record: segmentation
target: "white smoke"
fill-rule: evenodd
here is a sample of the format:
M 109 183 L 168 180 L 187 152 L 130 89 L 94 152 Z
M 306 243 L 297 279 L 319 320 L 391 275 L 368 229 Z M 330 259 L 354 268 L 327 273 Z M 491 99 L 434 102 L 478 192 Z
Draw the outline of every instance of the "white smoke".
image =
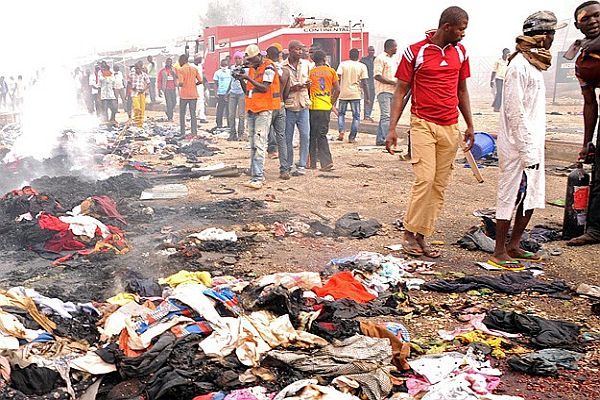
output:
M 73 117 L 82 112 L 77 100 L 77 88 L 76 83 L 69 70 L 65 67 L 54 66 L 50 65 L 39 72 L 35 83 L 29 87 L 25 86 L 24 100 L 21 118 L 21 135 L 15 142 L 11 150 L 4 159 L 5 163 L 27 157 L 32 157 L 40 161 L 51 157 L 54 151 L 59 145 L 59 140 L 64 130 L 74 123 Z M 85 125 L 91 123 L 87 121 Z

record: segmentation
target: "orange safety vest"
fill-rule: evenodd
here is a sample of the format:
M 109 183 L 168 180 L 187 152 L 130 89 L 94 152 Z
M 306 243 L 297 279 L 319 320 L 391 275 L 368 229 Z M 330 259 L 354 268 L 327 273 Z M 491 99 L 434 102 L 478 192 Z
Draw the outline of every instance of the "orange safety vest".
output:
M 275 77 L 273 81 L 269 86 L 267 92 L 263 93 L 254 90 L 254 85 L 248 81 L 246 85 L 248 93 L 246 97 L 245 105 L 246 111 L 257 113 L 264 111 L 280 109 L 281 105 L 280 80 L 276 65 L 269 58 L 264 58 L 260 66 L 256 70 L 254 67 L 250 67 L 248 75 L 258 82 L 262 83 L 264 74 L 268 66 L 270 66 L 275 69 Z

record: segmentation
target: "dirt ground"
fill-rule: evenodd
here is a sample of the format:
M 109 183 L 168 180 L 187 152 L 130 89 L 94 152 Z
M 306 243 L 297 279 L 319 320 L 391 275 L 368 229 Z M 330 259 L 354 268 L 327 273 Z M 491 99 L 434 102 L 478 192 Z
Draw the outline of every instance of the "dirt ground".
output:
M 334 141 L 330 143 L 336 169 L 330 174 L 310 169 L 306 176 L 283 181 L 278 178 L 278 159 L 266 160 L 266 186 L 261 190 L 248 189 L 241 185 L 247 178 L 216 178 L 206 181 L 186 181 L 191 194 L 180 202 L 187 204 L 243 197 L 260 200 L 272 195 L 279 202 L 267 202 L 273 213 L 285 212 L 295 220 L 317 220 L 330 225 L 347 212 L 357 211 L 364 217 L 378 219 L 384 226 L 379 235 L 364 240 L 300 237 L 286 237 L 279 240 L 269 239 L 242 257 L 236 268 L 259 275 L 279 271 L 321 271 L 329 260 L 363 251 L 390 253 L 383 246 L 400 243 L 402 233 L 392 225 L 404 214 L 413 178 L 410 164 L 379 149 L 359 152 L 359 147 L 374 145 L 374 136 L 360 133 L 356 144 Z M 479 224 L 479 219 L 471 215 L 474 210 L 494 206 L 498 168 L 488 166 L 482 170 L 485 182 L 478 185 L 470 170 L 456 163 L 453 179 L 447 193 L 445 206 L 432 239 L 444 242 L 442 255 L 434 269 L 444 276 L 454 273 L 475 274 L 488 274 L 473 263 L 487 260 L 488 254 L 460 249 L 455 243 L 471 226 Z M 600 318 L 591 314 L 589 298 L 575 297 L 571 300 L 561 300 L 538 294 L 512 296 L 497 294 L 483 296 L 464 294 L 451 296 L 411 291 L 412 300 L 419 305 L 444 305 L 440 311 L 402 320 L 414 336 L 425 342 L 436 339 L 438 329 L 455 327 L 458 323 L 449 316 L 456 298 L 463 302 L 535 313 L 546 318 L 573 321 L 597 332 L 600 327 Z M 587 367 L 559 378 L 532 378 L 525 375 L 510 373 L 505 376 L 502 388 L 507 394 L 519 394 L 528 399 L 583 399 L 600 398 L 598 392 L 598 352 L 587 354 Z M 546 248 L 561 248 L 562 255 L 546 259 L 544 280 L 562 279 L 575 288 L 579 283 L 600 284 L 596 261 L 600 258 L 600 246 L 569 248 L 562 242 L 552 242 Z M 556 136 L 556 140 L 578 141 L 581 116 L 577 114 L 577 107 L 554 107 L 553 111 L 562 115 L 549 115 L 549 135 Z M 249 167 L 249 148 L 247 143 L 217 139 L 217 145 L 222 153 L 210 158 L 207 163 L 223 162 L 228 165 Z M 548 206 L 543 210 L 536 210 L 531 224 L 561 225 L 563 217 L 563 208 Z M 546 199 L 565 198 L 566 177 L 547 173 Z M 490 111 L 474 113 L 477 130 L 496 132 L 498 114 Z M 232 187 L 237 193 L 230 195 L 213 195 L 208 191 Z M 569 162 L 551 162 L 550 166 L 568 166 Z
M 238 231 L 251 220 L 223 211 L 223 216 L 203 214 L 197 206 L 226 200 L 247 198 L 261 201 L 274 196 L 277 202 L 267 201 L 260 218 L 268 223 L 316 220 L 332 227 L 338 218 L 349 212 L 359 212 L 363 217 L 376 219 L 384 225 L 378 235 L 362 240 L 330 237 L 290 236 L 275 239 L 270 231 L 259 232 L 249 250 L 237 252 L 234 266 L 224 264 L 220 258 L 205 253 L 196 265 L 197 270 L 211 265 L 212 271 L 245 274 L 250 276 L 282 271 L 322 271 L 329 260 L 363 251 L 390 253 L 384 246 L 400 243 L 402 234 L 393 224 L 402 217 L 408 201 L 413 176 L 409 163 L 386 153 L 382 148 L 360 151 L 359 147 L 374 145 L 374 136 L 360 132 L 356 144 L 334 141 L 330 142 L 335 168 L 333 172 L 309 170 L 306 175 L 286 181 L 278 179 L 278 159 L 266 159 L 266 184 L 262 190 L 246 189 L 242 184 L 249 177 L 184 180 L 190 194 L 183 199 L 140 202 L 139 207 L 149 206 L 158 210 L 151 224 L 126 232 L 133 248 L 128 255 L 115 258 L 112 266 L 96 273 L 97 282 L 90 282 L 85 272 L 73 277 L 63 270 L 47 266 L 45 260 L 27 261 L 30 268 L 38 268 L 43 277 L 20 281 L 38 287 L 60 281 L 74 285 L 98 285 L 105 291 L 119 291 L 119 270 L 126 267 L 148 276 L 161 276 L 191 266 L 156 255 L 156 246 L 167 231 L 198 231 L 211 226 Z M 522 312 L 533 312 L 543 317 L 577 322 L 587 330 L 600 331 L 600 318 L 591 314 L 589 299 L 576 296 L 568 301 L 537 294 L 509 296 L 501 294 L 470 293 L 451 295 L 410 291 L 415 311 L 399 319 L 419 342 L 426 344 L 436 340 L 438 329 L 453 328 L 461 324 L 452 317 L 453 312 L 470 304 L 480 305 L 485 309 L 495 307 Z M 463 250 L 454 244 L 469 228 L 481 222 L 471 214 L 474 210 L 494 206 L 498 168 L 488 167 L 481 169 L 486 182 L 478 184 L 469 169 L 456 162 L 452 182 L 447 192 L 445 205 L 432 240 L 443 241 L 441 257 L 433 268 L 437 276 L 451 277 L 454 273 L 473 274 L 491 274 L 474 265 L 475 261 L 487 261 L 488 254 Z M 561 373 L 559 378 L 536 378 L 508 372 L 503 378 L 502 393 L 523 396 L 527 399 L 600 399 L 598 371 L 600 367 L 597 345 L 595 350 L 588 352 L 579 371 Z M 552 242 L 546 248 L 561 248 L 562 255 L 546 259 L 543 280 L 561 279 L 574 287 L 583 282 L 600 286 L 597 262 L 600 258 L 600 246 L 571 249 L 562 242 Z M 249 168 L 249 147 L 247 142 L 230 142 L 222 138 L 214 138 L 220 153 L 210 158 L 202 158 L 202 165 L 221 163 Z M 549 130 L 561 140 L 577 140 L 581 121 L 577 107 L 564 107 L 550 109 L 561 115 L 549 115 Z M 535 212 L 532 224 L 561 225 L 564 209 L 548 206 Z M 480 113 L 474 106 L 476 129 L 495 133 L 498 115 L 482 105 Z M 546 199 L 564 198 L 566 189 L 566 177 L 547 172 Z M 142 156 L 137 160 L 151 162 L 160 170 L 186 162 L 184 158 L 177 156 L 172 161 L 159 161 L 157 156 Z M 3 271 L 11 271 L 11 283 L 19 281 L 20 266 L 0 262 Z M 210 194 L 225 188 L 235 189 L 235 193 L 224 195 Z M 151 118 L 163 117 L 161 112 L 148 112 Z M 200 128 L 213 128 L 213 118 Z M 570 162 L 553 162 L 554 166 L 567 166 Z M 87 264 L 90 271 L 94 269 L 94 262 Z

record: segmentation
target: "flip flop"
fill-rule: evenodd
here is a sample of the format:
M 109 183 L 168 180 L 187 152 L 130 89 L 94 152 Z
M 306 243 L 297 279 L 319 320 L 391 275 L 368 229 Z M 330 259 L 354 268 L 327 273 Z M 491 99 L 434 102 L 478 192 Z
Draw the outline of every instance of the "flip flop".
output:
M 540 262 L 544 259 L 540 256 L 536 256 L 533 252 L 525 251 L 522 256 L 516 257 L 512 257 L 514 261 L 529 262 Z
M 525 267 L 521 265 L 518 261 L 500 261 L 496 262 L 490 259 L 486 263 L 492 266 L 506 270 L 513 271 L 521 271 L 525 269 Z

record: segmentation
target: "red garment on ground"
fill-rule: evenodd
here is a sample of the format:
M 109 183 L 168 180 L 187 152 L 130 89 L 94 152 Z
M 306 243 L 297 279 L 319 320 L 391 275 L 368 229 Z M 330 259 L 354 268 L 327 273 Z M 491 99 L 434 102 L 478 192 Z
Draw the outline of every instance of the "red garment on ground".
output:
M 41 229 L 51 230 L 58 231 L 69 231 L 69 224 L 62 221 L 57 217 L 43 213 L 38 218 L 38 223 Z
M 351 272 L 346 271 L 335 274 L 331 277 L 323 287 L 315 287 L 311 290 L 316 293 L 319 297 L 323 297 L 330 295 L 335 299 L 351 299 L 360 303 L 365 303 L 375 299 L 377 297 L 367 291 L 365 287 L 357 280 L 353 276 Z
M 44 246 L 44 250 L 55 253 L 59 253 L 66 250 L 81 250 L 86 248 L 87 246 L 83 243 L 75 239 L 75 238 L 72 232 L 67 230 L 59 232 L 46 242 Z
M 108 196 L 102 195 L 104 196 L 93 196 L 92 198 L 95 202 L 102 210 L 107 217 L 113 218 L 124 224 L 127 224 L 123 216 L 118 212 L 116 203 L 113 199 Z

